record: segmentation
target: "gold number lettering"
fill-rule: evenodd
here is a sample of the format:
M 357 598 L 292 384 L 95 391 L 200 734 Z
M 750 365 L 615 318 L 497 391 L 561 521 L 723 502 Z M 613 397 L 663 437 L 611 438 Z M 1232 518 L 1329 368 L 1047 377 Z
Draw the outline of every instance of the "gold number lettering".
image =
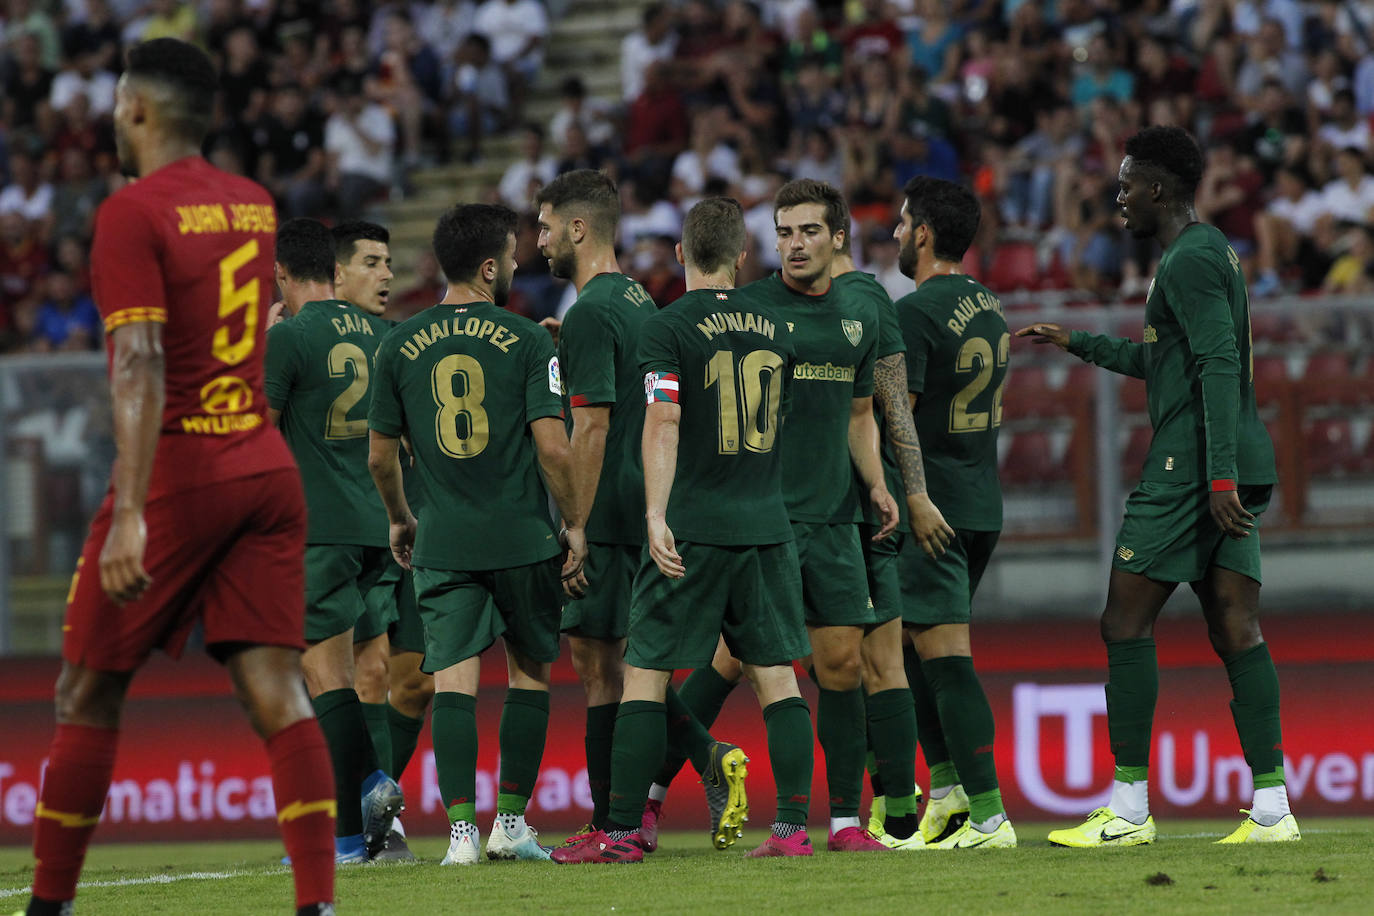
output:
M 436 415 L 436 439 L 443 452 L 453 458 L 473 458 L 486 448 L 490 436 L 488 415 L 481 406 L 485 395 L 485 380 L 481 365 L 474 357 L 464 354 L 452 354 L 437 362 L 432 373 L 433 396 L 439 409 Z M 456 392 L 455 379 L 461 379 L 462 395 Z
M 775 445 L 781 396 L 782 357 L 773 351 L 757 349 L 745 355 L 739 362 L 738 373 L 730 351 L 717 351 L 707 364 L 705 386 L 719 385 L 718 450 L 720 454 L 736 454 L 740 447 L 740 415 L 742 411 L 745 427 L 743 445 L 747 450 L 758 453 L 769 453 Z M 736 385 L 737 375 L 743 386 Z
M 986 338 L 972 337 L 967 340 L 959 350 L 956 361 L 956 371 L 963 373 L 977 371 L 977 375 L 953 399 L 950 409 L 949 433 L 975 432 L 1000 427 L 1002 419 L 1002 399 L 1005 377 L 994 393 L 992 411 L 969 411 L 970 405 L 987 387 L 994 372 L 992 346 Z M 996 366 L 1005 366 L 1009 360 L 1009 334 L 1003 333 L 998 342 Z
M 353 439 L 366 436 L 368 429 L 366 417 L 349 420 L 347 415 L 366 395 L 369 382 L 369 371 L 368 358 L 362 349 L 353 343 L 341 342 L 330 349 L 328 356 L 328 367 L 331 378 L 345 378 L 352 367 L 352 381 L 335 399 L 331 405 L 327 417 L 326 438 L 333 440 Z
M 229 326 L 222 325 L 216 329 L 212 339 L 212 354 L 219 360 L 229 365 L 239 365 L 253 350 L 256 343 L 260 286 L 257 276 L 240 286 L 236 284 L 235 275 L 239 269 L 259 255 L 259 242 L 253 238 L 219 261 L 220 293 L 218 312 L 220 319 L 225 319 L 243 309 L 244 333 L 237 341 L 231 342 Z

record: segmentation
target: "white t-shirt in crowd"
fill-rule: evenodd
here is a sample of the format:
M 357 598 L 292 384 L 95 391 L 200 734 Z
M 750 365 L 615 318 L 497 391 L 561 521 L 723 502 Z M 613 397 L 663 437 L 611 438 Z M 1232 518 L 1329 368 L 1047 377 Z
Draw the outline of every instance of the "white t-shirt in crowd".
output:
M 351 122 L 341 113 L 332 114 L 325 124 L 324 146 L 327 152 L 336 156 L 340 173 L 348 174 L 362 174 L 384 184 L 391 183 L 395 143 L 395 128 L 391 116 L 382 106 L 369 103 L 363 109 L 356 122 Z M 360 134 L 383 147 L 380 151 L 369 150 Z
M 491 42 L 492 59 L 504 64 L 516 61 L 531 37 L 547 37 L 549 30 L 547 14 L 543 5 L 539 0 L 517 0 L 513 4 L 502 0 L 486 0 L 478 7 L 473 23 L 473 31 L 483 35 Z M 542 58 L 542 52 L 535 52 L 531 57 L 535 63 Z

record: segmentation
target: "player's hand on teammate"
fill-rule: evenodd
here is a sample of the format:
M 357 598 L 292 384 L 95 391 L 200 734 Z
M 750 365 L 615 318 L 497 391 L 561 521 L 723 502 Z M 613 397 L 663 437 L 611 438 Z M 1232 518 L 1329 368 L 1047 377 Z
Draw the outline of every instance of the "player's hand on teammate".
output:
M 559 333 L 561 326 L 561 321 L 554 317 L 548 317 L 543 319 L 539 322 L 540 326 L 548 330 L 553 340 L 554 345 L 557 346 L 559 337 Z
M 887 538 L 895 531 L 899 523 L 899 510 L 896 502 L 884 484 L 879 484 L 870 491 L 870 500 L 881 518 L 881 525 L 877 533 L 873 536 L 872 540 L 877 541 Z
M 417 521 L 413 515 L 408 515 L 404 521 L 391 523 L 389 527 L 389 542 L 394 557 L 399 565 L 406 570 L 412 569 L 412 556 L 417 527 Z
M 585 564 L 588 552 L 585 529 L 564 527 L 560 532 L 559 540 L 566 552 L 561 573 L 561 577 L 565 593 L 570 597 L 579 598 L 585 594 L 588 584 L 585 569 Z
M 914 493 L 906 497 L 909 514 L 909 523 L 913 536 L 927 554 L 933 558 L 943 555 L 955 534 L 927 493 Z
M 1020 329 L 1015 332 L 1016 337 L 1032 337 L 1035 344 L 1052 344 L 1065 351 L 1068 349 L 1071 331 L 1061 328 L 1058 324 L 1048 323 L 1037 323 Z
M 685 577 L 686 570 L 681 557 L 676 550 L 675 539 L 664 518 L 649 518 L 648 523 L 648 543 L 651 556 L 662 574 L 671 579 L 680 579 Z
M 1234 539 L 1247 538 L 1254 527 L 1253 520 L 1255 516 L 1245 509 L 1236 491 L 1232 490 L 1210 493 L 1210 509 L 1212 517 L 1220 529 L 1228 536 Z
M 126 509 L 115 512 L 99 558 L 101 587 L 108 597 L 118 605 L 135 600 L 148 588 L 152 581 L 143 564 L 147 539 L 147 528 L 141 512 Z
M 271 305 L 268 310 L 267 315 L 266 327 L 270 328 L 284 320 L 287 316 L 285 310 L 285 304 L 283 300 L 278 300 Z

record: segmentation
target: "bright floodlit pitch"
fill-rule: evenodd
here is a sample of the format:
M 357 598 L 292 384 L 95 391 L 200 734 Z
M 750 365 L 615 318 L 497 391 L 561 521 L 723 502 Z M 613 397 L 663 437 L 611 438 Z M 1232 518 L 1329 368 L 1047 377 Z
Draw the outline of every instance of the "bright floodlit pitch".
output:
M 1302 843 L 1215 848 L 1211 843 L 1235 826 L 1233 821 L 1164 821 L 1155 846 L 1087 851 L 1052 848 L 1043 839 L 1056 824 L 1017 823 L 1020 849 L 958 853 L 817 854 L 813 859 L 743 860 L 742 851 L 763 840 L 762 830 L 746 830 L 745 839 L 730 852 L 710 850 L 705 832 L 663 834 L 661 849 L 640 865 L 568 866 L 522 862 L 439 868 L 446 837 L 412 837 L 419 864 L 358 866 L 339 870 L 337 902 L 340 914 L 427 914 L 467 912 L 845 913 L 1003 913 L 1262 912 L 1369 913 L 1374 895 L 1373 818 L 1302 819 Z M 292 897 L 290 872 L 279 864 L 279 842 L 119 845 L 98 843 L 88 858 L 76 911 L 113 916 L 156 913 L 265 914 L 290 912 Z M 0 848 L 0 913 L 14 912 L 28 901 L 23 889 L 31 878 L 31 854 L 26 848 Z

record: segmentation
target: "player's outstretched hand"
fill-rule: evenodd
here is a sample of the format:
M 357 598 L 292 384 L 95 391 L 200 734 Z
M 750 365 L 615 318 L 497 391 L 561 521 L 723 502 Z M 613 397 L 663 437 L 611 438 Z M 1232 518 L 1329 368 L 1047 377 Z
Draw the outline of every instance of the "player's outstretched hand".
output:
M 554 317 L 548 317 L 543 319 L 539 322 L 540 326 L 548 330 L 556 347 L 558 343 L 559 333 L 561 326 L 561 321 Z
M 685 577 L 686 570 L 681 557 L 676 549 L 674 536 L 663 518 L 654 519 L 648 520 L 648 544 L 651 555 L 661 573 L 671 579 L 680 579 Z
M 1067 351 L 1071 332 L 1054 323 L 1037 323 L 1020 329 L 1015 332 L 1016 337 L 1033 337 L 1033 342 L 1037 344 L 1052 344 L 1063 350 Z
M 913 536 L 928 555 L 933 558 L 943 555 L 955 534 L 927 493 L 908 494 L 906 499 L 909 512 L 909 522 Z
M 560 543 L 566 551 L 561 575 L 564 591 L 569 597 L 580 598 L 585 594 L 589 583 L 586 576 L 585 567 L 588 551 L 585 533 L 585 529 L 564 527 L 560 533 Z
M 1217 525 L 1225 534 L 1234 539 L 1247 538 L 1254 527 L 1253 520 L 1255 516 L 1245 509 L 1236 491 L 1232 490 L 1210 493 L 1210 511 Z
M 412 556 L 417 527 L 417 523 L 414 515 L 409 515 L 404 521 L 391 523 L 389 531 L 389 542 L 394 557 L 399 565 L 406 570 L 412 570 Z
M 880 484 L 870 491 L 870 499 L 881 520 L 881 525 L 878 532 L 873 536 L 872 540 L 877 541 L 887 538 L 895 531 L 900 521 L 898 506 L 884 484 Z
M 101 588 L 111 600 L 120 605 L 137 599 L 153 581 L 143 566 L 147 537 L 146 525 L 141 512 L 126 509 L 115 512 L 99 558 Z

